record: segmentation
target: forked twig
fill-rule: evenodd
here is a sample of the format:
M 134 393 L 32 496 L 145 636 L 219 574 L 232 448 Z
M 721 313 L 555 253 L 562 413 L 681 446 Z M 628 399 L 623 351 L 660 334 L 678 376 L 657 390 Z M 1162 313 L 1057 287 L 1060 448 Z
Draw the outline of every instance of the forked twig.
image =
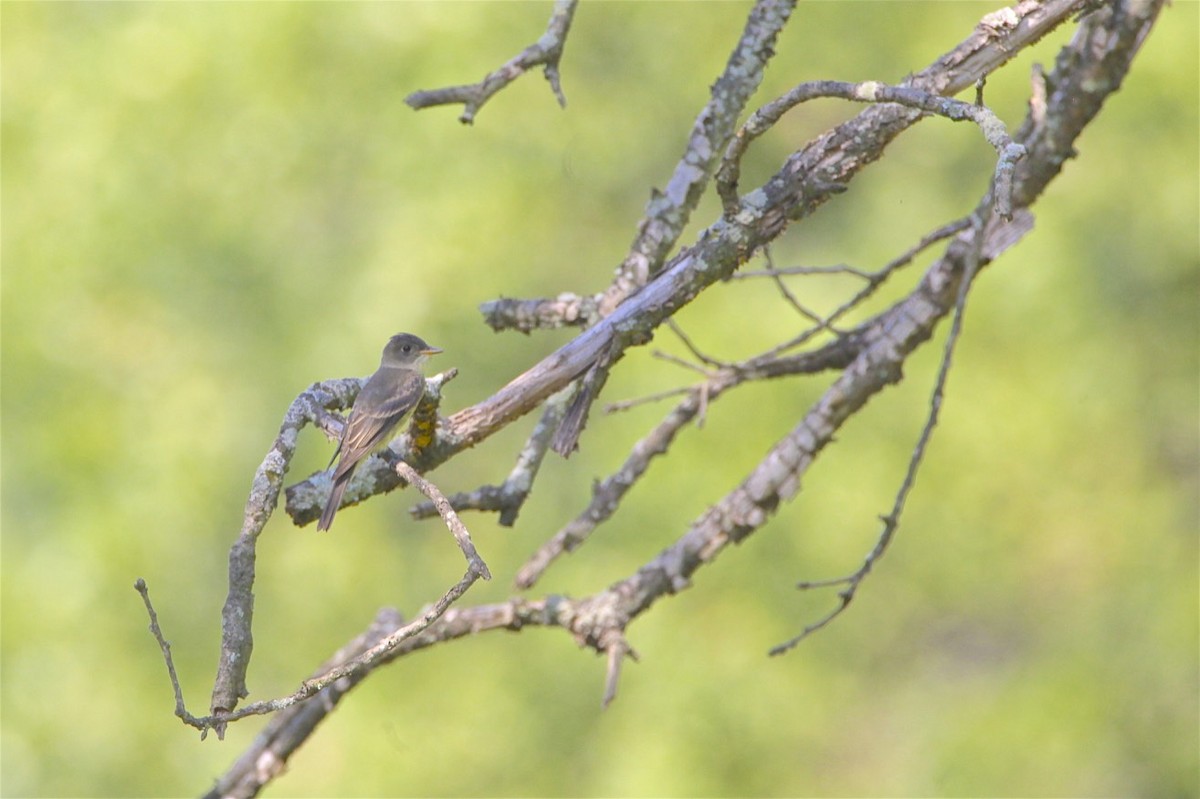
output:
M 465 107 L 459 119 L 463 124 L 471 124 L 480 108 L 495 94 L 534 67 L 544 64 L 544 74 L 561 107 L 566 107 L 566 99 L 561 87 L 558 67 L 578 0 L 557 0 L 545 33 L 534 43 L 477 83 L 413 92 L 404 101 L 415 110 L 446 104 L 461 104 Z
M 203 739 L 209 730 L 215 730 L 219 737 L 223 737 L 226 726 L 230 723 L 249 716 L 267 714 L 280 711 L 307 700 L 342 678 L 353 677 L 373 668 L 388 657 L 401 643 L 423 632 L 443 615 L 482 575 L 473 567 L 469 567 L 461 580 L 450 588 L 418 619 L 397 629 L 360 655 L 317 677 L 304 681 L 299 689 L 284 697 L 247 704 L 235 710 L 198 717 L 186 711 L 180 686 L 169 647 L 162 635 L 144 580 L 139 579 L 134 586 L 142 596 L 151 620 L 151 630 L 160 644 L 177 700 L 176 714 L 186 724 L 200 730 Z
M 335 710 L 339 703 L 370 672 L 362 671 L 353 677 L 338 681 L 326 687 L 309 701 L 298 704 L 277 713 L 255 738 L 253 743 L 214 784 L 203 799 L 248 799 L 259 794 L 268 783 L 285 773 L 288 761 L 313 733 L 318 725 Z M 404 623 L 398 610 L 389 607 L 381 609 L 366 630 L 339 650 L 315 671 L 314 678 L 362 654 Z
M 894 273 L 912 263 L 916 256 L 933 245 L 955 235 L 970 226 L 970 216 L 943 225 L 923 236 L 915 245 L 874 273 L 860 273 L 867 276 L 867 284 L 825 318 L 826 323 L 830 325 L 871 297 Z M 763 357 L 772 357 L 804 344 L 821 330 L 810 328 L 799 335 L 772 348 L 765 353 Z M 769 276 L 769 272 L 763 273 Z

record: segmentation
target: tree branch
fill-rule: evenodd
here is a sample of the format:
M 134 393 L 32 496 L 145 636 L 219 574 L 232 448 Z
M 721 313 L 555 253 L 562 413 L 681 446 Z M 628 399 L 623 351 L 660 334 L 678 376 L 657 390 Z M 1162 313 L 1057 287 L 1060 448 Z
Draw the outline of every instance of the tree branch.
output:
M 431 482 L 425 479 L 414 469 L 404 461 L 398 461 L 395 466 L 397 474 L 427 496 L 453 535 L 468 564 L 470 572 L 483 579 L 490 580 L 492 575 L 486 564 L 478 553 L 465 526 L 458 517 L 450 503 L 438 488 Z
M 861 169 L 878 158 L 891 141 L 920 117 L 921 112 L 886 103 L 872 106 L 794 153 L 763 186 L 745 195 L 735 219 L 721 219 L 702 232 L 695 243 L 675 256 L 661 273 L 617 307 L 615 311 L 483 401 L 451 415 L 417 468 L 424 473 L 461 451 L 475 445 L 533 409 L 589 369 L 601 354 L 648 340 L 654 329 L 709 287 L 733 274 L 758 248 L 779 236 L 791 221 L 802 218 L 842 189 Z M 983 23 L 961 44 L 904 84 L 947 96 L 968 87 L 1086 6 L 1085 0 L 1022 0 L 995 24 Z M 308 486 L 318 475 L 289 489 L 287 511 L 301 525 L 320 514 Z M 385 464 L 369 463 L 359 469 L 378 491 L 388 491 L 399 481 Z M 1024 203 L 1014 188 L 1014 203 Z
M 277 505 L 284 478 L 294 454 L 299 431 L 309 422 L 316 423 L 328 432 L 331 408 L 348 408 L 364 382 L 360 379 L 345 379 L 315 384 L 291 402 L 273 446 L 256 472 L 245 507 L 243 526 L 229 553 L 229 589 L 222 613 L 222 644 L 210 708 L 215 717 L 232 710 L 248 693 L 245 681 L 253 647 L 252 625 L 254 604 L 253 585 L 255 577 L 256 545 L 258 538 Z M 407 440 L 412 442 L 411 451 L 418 455 L 432 438 L 441 385 L 456 376 L 455 369 L 427 380 L 426 392 L 414 411 Z M 312 492 L 320 491 L 312 501 L 320 508 L 328 494 L 329 475 L 323 472 L 324 484 L 315 487 L 311 482 L 303 489 Z
M 534 67 L 544 64 L 544 74 L 560 106 L 566 107 L 566 99 L 561 87 L 558 68 L 578 0 L 557 0 L 545 33 L 534 43 L 476 84 L 463 85 L 431 90 L 416 91 L 405 98 L 405 102 L 415 110 L 446 104 L 463 104 L 464 109 L 458 120 L 464 124 L 472 124 L 480 108 L 495 94 Z
M 364 670 L 328 685 L 309 701 L 293 705 L 281 711 L 272 718 L 251 745 L 205 795 L 205 799 L 247 799 L 256 795 L 268 784 L 284 772 L 289 759 L 315 731 L 317 726 L 336 708 L 341 699 L 371 672 Z M 336 653 L 315 671 L 314 678 L 345 665 L 379 644 L 388 635 L 403 625 L 403 619 L 396 609 L 383 608 L 365 631 Z
M 913 486 L 927 446 L 938 420 L 955 345 L 960 337 L 968 292 L 980 265 L 983 241 L 982 230 L 986 220 L 991 214 L 994 203 L 989 201 L 973 216 L 972 247 L 966 256 L 963 276 L 960 280 L 951 328 L 944 346 L 943 353 L 930 402 L 930 410 L 909 462 L 905 476 L 896 495 L 891 512 L 882 518 L 884 525 L 875 545 L 857 570 L 846 577 L 816 582 L 803 582 L 797 585 L 802 590 L 833 585 L 846 585 L 839 593 L 839 604 L 821 619 L 807 626 L 797 636 L 770 649 L 771 656 L 783 654 L 793 648 L 810 635 L 822 629 L 848 608 L 862 583 L 889 546 L 898 527 L 906 499 Z
M 571 632 L 579 643 L 608 655 L 605 697 L 614 696 L 621 659 L 631 651 L 625 637 L 626 626 L 659 599 L 687 588 L 695 571 L 761 527 L 780 505 L 798 493 L 801 477 L 842 424 L 884 387 L 898 380 L 906 357 L 931 336 L 936 324 L 955 308 L 960 318 L 967 290 L 980 269 L 1023 236 L 1033 224 L 1026 210 L 1074 152 L 1072 143 L 1120 83 L 1162 4 L 1152 2 L 1106 7 L 1089 15 L 1060 57 L 1016 137 L 1028 154 L 1013 170 L 1013 219 L 979 213 L 980 226 L 960 231 L 907 297 L 832 344 L 850 359 L 842 373 L 796 425 L 743 480 L 670 545 L 631 576 L 590 597 L 575 601 L 556 596 L 462 609 L 449 607 L 481 575 L 473 568 L 415 623 L 399 626 L 289 696 L 227 712 L 214 701 L 214 716 L 195 720 L 210 729 L 246 715 L 288 709 L 345 678 L 360 678 L 392 657 L 489 628 L 516 630 L 528 625 L 557 626 Z M 610 357 L 642 339 L 708 286 L 726 276 L 797 218 L 802 217 L 881 153 L 888 142 L 919 117 L 922 111 L 878 104 L 796 153 L 766 185 L 741 198 L 735 217 L 719 220 L 654 278 L 602 320 L 484 402 L 453 415 L 421 454 L 422 465 L 439 463 L 522 415 L 591 367 L 600 356 Z M 1051 0 L 1044 3 L 1025 2 L 988 17 L 967 42 L 905 85 L 944 95 L 973 73 L 1004 61 L 1083 4 Z M 273 449 L 256 474 L 242 536 L 250 540 L 248 567 L 253 573 L 253 541 L 274 506 L 300 425 L 325 414 L 321 391 L 339 392 L 339 380 L 313 387 L 292 404 Z M 897 519 L 937 415 L 950 356 L 947 350 L 927 421 L 890 518 Z M 170 653 L 144 590 L 145 603 L 184 714 Z M 886 527 L 866 566 L 885 550 L 895 529 Z M 980 202 L 988 210 L 996 199 L 995 189 Z M 232 681 L 244 697 L 244 673 Z M 234 555 L 231 551 L 231 599 L 233 603 Z M 762 367 L 787 361 L 774 355 Z M 251 602 L 234 606 L 252 612 Z
M 628 491 L 647 471 L 653 458 L 664 454 L 682 427 L 705 412 L 707 406 L 728 390 L 749 381 L 816 373 L 824 370 L 845 368 L 860 352 L 868 329 L 879 322 L 878 317 L 832 343 L 816 350 L 784 358 L 782 353 L 802 343 L 869 297 L 897 271 L 930 246 L 964 229 L 970 220 L 961 220 L 946 225 L 927 235 L 916 245 L 874 274 L 862 273 L 868 284 L 828 317 L 823 325 L 816 325 L 801 335 L 760 355 L 735 364 L 718 364 L 700 353 L 685 335 L 671 324 L 697 359 L 720 368 L 707 376 L 704 382 L 688 391 L 688 396 L 650 433 L 634 445 L 632 452 L 618 472 L 593 488 L 593 498 L 589 506 L 534 553 L 516 575 L 516 586 L 531 588 L 553 561 L 562 554 L 573 552 L 586 541 L 597 526 L 611 517 Z
M 324 673 L 304 681 L 296 691 L 280 698 L 250 703 L 236 710 L 216 711 L 207 716 L 197 717 L 188 712 L 185 707 L 169 647 L 163 638 L 144 581 L 138 580 L 135 587 L 142 596 L 151 620 L 151 629 L 160 644 L 177 699 L 176 715 L 187 724 L 201 731 L 201 738 L 206 737 L 208 729 L 215 730 L 219 738 L 223 738 L 227 724 L 249 716 L 269 714 L 285 710 L 310 699 L 328 687 L 345 678 L 361 679 L 367 672 L 386 662 L 399 645 L 424 631 L 444 614 L 482 575 L 470 566 L 461 580 L 450 588 L 417 620 L 394 630 L 367 649 Z
M 866 103 L 893 103 L 956 121 L 969 120 L 976 124 L 999 157 L 995 170 L 996 210 L 1004 218 L 1011 216 L 1011 176 L 1014 163 L 1024 155 L 1024 148 L 1011 140 L 1001 120 L 990 110 L 980 104 L 975 105 L 930 93 L 910 86 L 889 86 L 873 81 L 854 83 L 827 80 L 804 83 L 754 113 L 729 145 L 716 183 L 727 217 L 734 217 L 741 209 L 737 193 L 741 160 L 750 144 L 775 125 L 786 112 L 809 100 L 830 97 Z

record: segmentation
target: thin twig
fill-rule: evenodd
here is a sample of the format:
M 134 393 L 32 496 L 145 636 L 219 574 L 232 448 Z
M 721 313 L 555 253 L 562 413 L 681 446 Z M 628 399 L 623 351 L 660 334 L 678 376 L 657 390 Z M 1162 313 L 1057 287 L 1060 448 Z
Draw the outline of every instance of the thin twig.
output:
M 197 718 L 187 711 L 180 682 L 178 678 L 169 643 L 163 636 L 158 620 L 157 614 L 150 599 L 147 585 L 144 579 L 138 578 L 134 585 L 135 589 L 141 596 L 149 618 L 149 628 L 158 643 L 168 671 L 168 675 L 173 689 L 175 702 L 175 715 L 191 726 L 204 729 Z
M 415 92 L 405 98 L 405 102 L 415 110 L 446 104 L 463 104 L 464 109 L 458 120 L 464 124 L 471 124 L 480 108 L 495 94 L 534 67 L 543 65 L 545 76 L 561 107 L 566 107 L 566 99 L 561 87 L 558 67 L 578 0 L 556 0 L 546 32 L 534 43 L 477 83 Z
M 730 280 L 741 280 L 764 277 L 804 275 L 834 275 L 847 274 L 865 280 L 870 281 L 874 278 L 874 274 L 843 264 L 827 266 L 807 266 L 773 267 L 763 270 L 742 270 L 730 276 Z
M 801 590 L 845 584 L 845 588 L 838 593 L 838 604 L 823 617 L 808 625 L 797 635 L 768 651 L 773 656 L 784 654 L 812 634 L 824 628 L 847 609 L 876 562 L 885 554 L 897 530 L 906 500 L 914 484 L 928 444 L 938 421 L 954 350 L 961 333 L 968 293 L 980 263 L 985 238 L 983 229 L 992 203 L 987 203 L 980 211 L 972 216 L 973 236 L 973 247 L 964 259 L 963 274 L 960 280 L 951 326 L 946 341 L 931 397 L 928 414 L 909 461 L 904 478 L 898 490 L 890 513 L 882 518 L 883 526 L 875 544 L 858 569 L 849 575 L 828 580 L 804 582 L 797 585 Z
M 418 619 L 396 630 L 359 656 L 317 677 L 304 681 L 298 690 L 284 697 L 251 703 L 229 712 L 218 712 L 201 718 L 186 712 L 176 714 L 187 724 L 200 730 L 203 738 L 209 729 L 216 730 L 220 738 L 227 724 L 249 716 L 273 713 L 307 700 L 338 680 L 359 674 L 363 670 L 369 670 L 382 661 L 403 642 L 423 632 L 443 615 L 482 575 L 473 567 L 469 567 L 461 580 L 450 588 Z M 135 585 L 142 594 L 153 622 L 152 631 L 157 627 L 156 618 L 147 593 Z M 164 656 L 167 660 L 169 673 L 174 674 L 169 648 L 164 648 Z M 161 632 L 156 632 L 156 638 L 162 643 Z
M 763 247 L 764 257 L 768 265 L 768 272 L 785 300 L 800 314 L 815 324 L 817 330 L 824 330 L 838 337 L 845 335 L 831 326 L 830 320 L 820 316 L 803 305 L 787 286 L 778 272 L 775 268 L 770 247 Z
M 397 474 L 424 494 L 433 502 L 444 522 L 453 535 L 468 564 L 471 571 L 486 580 L 491 580 L 491 574 L 486 564 L 479 555 L 466 528 L 442 492 L 431 482 L 426 479 L 401 459 L 394 465 Z
M 625 411 L 639 406 L 690 393 L 694 388 L 687 386 L 683 386 L 636 398 L 610 403 L 604 406 L 605 413 L 613 413 Z
M 657 350 L 652 353 L 652 357 L 662 361 L 688 369 L 705 377 L 711 377 L 712 371 L 673 354 Z
M 868 276 L 867 284 L 831 313 L 826 319 L 827 323 L 831 324 L 867 300 L 897 271 L 910 264 L 921 252 L 940 241 L 950 238 L 970 226 L 970 217 L 964 217 L 941 226 L 922 237 L 915 245 L 874 273 L 862 273 Z M 773 357 L 804 344 L 820 331 L 816 329 L 811 329 L 795 337 L 771 348 L 763 356 Z
M 666 320 L 665 325 L 670 329 L 689 351 L 698 361 L 711 367 L 722 368 L 730 366 L 729 362 L 719 360 L 711 357 L 700 351 L 699 348 L 683 330 L 679 324 L 672 318 Z

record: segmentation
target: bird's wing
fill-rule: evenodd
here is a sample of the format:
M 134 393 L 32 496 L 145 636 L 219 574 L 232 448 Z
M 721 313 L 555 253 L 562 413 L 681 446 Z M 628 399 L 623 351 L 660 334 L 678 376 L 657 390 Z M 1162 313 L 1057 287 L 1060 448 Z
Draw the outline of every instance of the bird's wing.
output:
M 334 476 L 351 470 L 361 460 L 390 438 L 396 426 L 415 406 L 423 394 L 425 381 L 421 373 L 415 370 L 405 370 L 404 376 L 397 387 L 390 386 L 388 377 L 377 373 L 366 384 L 354 404 L 340 445 L 341 458 Z

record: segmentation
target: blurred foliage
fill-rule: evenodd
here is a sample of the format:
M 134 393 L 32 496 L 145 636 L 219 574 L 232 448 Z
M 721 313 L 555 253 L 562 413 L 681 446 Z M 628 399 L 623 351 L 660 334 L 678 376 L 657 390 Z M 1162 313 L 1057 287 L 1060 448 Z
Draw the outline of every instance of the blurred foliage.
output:
M 542 33 L 547 3 L 3 4 L 3 374 L 2 793 L 7 796 L 193 795 L 205 790 L 262 727 L 253 719 L 204 744 L 172 717 L 170 687 L 131 583 L 148 579 L 194 712 L 204 712 L 215 668 L 227 548 L 240 524 L 245 491 L 291 397 L 316 379 L 371 372 L 387 335 L 411 329 L 444 348 L 462 376 L 447 390 L 447 412 L 479 401 L 571 334 L 491 335 L 475 309 L 488 298 L 601 290 L 625 251 L 652 186 L 662 186 L 743 22 L 748 3 L 582 3 L 561 69 L 570 107 L 560 111 L 538 74 L 510 86 L 465 129 L 450 108 L 414 113 L 401 102 L 408 91 L 476 80 Z M 979 279 L 939 428 L 895 544 L 845 617 L 782 659 L 764 653 L 830 607 L 836 597 L 796 593 L 793 583 L 847 572 L 872 544 L 923 419 L 940 344 L 916 355 L 901 386 L 873 401 L 805 477 L 804 490 L 771 524 L 629 629 L 642 662 L 627 667 L 617 703 L 599 711 L 603 664 L 556 631 L 484 636 L 403 660 L 356 691 L 267 793 L 274 796 L 1198 795 L 1198 469 L 1198 5 L 1168 7 L 1123 88 L 1078 143 L 1079 155 L 1038 205 L 1036 232 Z M 316 537 L 277 514 L 261 540 L 252 699 L 281 695 L 388 603 L 412 614 L 461 574 L 459 556 L 440 524 L 408 521 L 409 495 L 389 495 L 344 513 L 334 534 Z M 825 379 L 754 386 L 719 401 L 587 547 L 551 570 L 537 591 L 593 592 L 632 572 L 728 490 L 820 393 Z M 844 195 L 792 232 L 775 250 L 776 263 L 880 265 L 976 200 L 991 170 L 991 153 L 971 127 L 930 119 L 904 137 Z M 758 101 L 809 78 L 901 80 L 959 41 L 994 4 L 803 3 L 779 43 Z M 467 519 L 497 579 L 471 593 L 472 602 L 506 598 L 514 568 L 587 501 L 591 479 L 610 473 L 666 406 L 592 418 L 577 457 L 550 460 L 516 528 Z M 700 346 L 717 357 L 742 358 L 794 333 L 800 322 L 766 281 L 723 285 L 679 315 Z M 822 101 L 793 113 L 752 152 L 743 185 L 764 176 L 813 133 L 859 109 Z M 525 420 L 432 475 L 449 492 L 501 479 L 530 426 Z M 1013 128 L 1023 115 L 1031 62 L 1052 63 L 1063 30 L 989 80 L 988 99 Z M 691 379 L 645 350 L 621 362 L 606 398 L 641 396 Z M 836 306 L 847 285 L 799 278 L 792 287 L 817 309 Z M 332 446 L 306 431 L 293 475 L 325 467 Z M 713 219 L 711 196 L 692 224 L 697 231 Z M 683 352 L 667 333 L 654 346 Z

